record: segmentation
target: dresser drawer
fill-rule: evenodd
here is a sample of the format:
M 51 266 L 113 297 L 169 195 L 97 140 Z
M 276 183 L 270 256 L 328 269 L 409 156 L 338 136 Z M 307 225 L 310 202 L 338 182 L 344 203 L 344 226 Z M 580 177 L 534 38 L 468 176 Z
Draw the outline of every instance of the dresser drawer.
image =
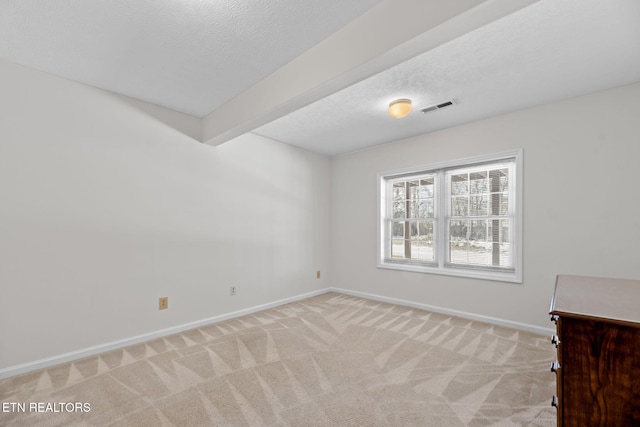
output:
M 640 281 L 569 276 L 558 276 L 550 311 L 556 326 L 557 364 L 553 364 L 557 377 L 557 397 L 554 401 L 558 412 L 558 426 L 609 426 L 613 427 L 640 426 Z

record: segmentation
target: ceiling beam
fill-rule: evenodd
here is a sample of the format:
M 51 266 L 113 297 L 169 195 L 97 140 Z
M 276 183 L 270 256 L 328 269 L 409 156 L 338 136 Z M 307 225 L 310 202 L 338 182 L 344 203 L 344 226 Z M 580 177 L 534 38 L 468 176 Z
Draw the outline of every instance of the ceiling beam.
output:
M 218 145 L 252 130 L 369 77 L 463 35 L 537 1 L 533 0 L 447 0 L 385 0 L 332 35 L 212 112 L 202 119 L 203 143 Z

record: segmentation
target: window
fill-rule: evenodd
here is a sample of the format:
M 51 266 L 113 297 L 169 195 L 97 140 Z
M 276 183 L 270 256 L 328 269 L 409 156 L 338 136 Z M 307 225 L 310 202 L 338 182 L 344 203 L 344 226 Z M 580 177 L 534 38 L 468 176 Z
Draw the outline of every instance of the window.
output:
M 522 282 L 522 149 L 509 152 L 441 164 L 379 174 L 379 267 L 516 282 Z

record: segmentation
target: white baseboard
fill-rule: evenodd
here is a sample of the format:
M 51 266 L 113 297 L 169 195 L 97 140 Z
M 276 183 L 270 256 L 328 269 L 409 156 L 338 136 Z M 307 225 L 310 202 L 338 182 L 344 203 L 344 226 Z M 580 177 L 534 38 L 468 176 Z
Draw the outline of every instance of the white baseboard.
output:
M 192 329 L 242 316 L 311 297 L 329 292 L 329 288 L 319 290 L 244 309 L 172 327 L 120 340 L 98 345 L 59 355 L 22 364 L 0 369 L 0 379 L 4 379 L 79 359 L 140 343 Z
M 525 331 L 543 335 L 550 335 L 554 333 L 554 329 L 541 327 L 465 312 L 404 300 L 340 288 L 331 287 L 319 290 L 236 311 L 156 331 L 71 352 L 22 364 L 0 369 L 0 380 L 87 357 L 166 336 L 207 325 L 246 315 L 329 292 L 335 292 L 358 297 L 440 313 Z
M 340 288 L 330 288 L 329 290 L 335 292 L 358 297 L 373 300 L 404 306 L 416 308 L 424 310 L 458 317 L 476 321 L 493 324 L 510 328 L 529 332 L 542 335 L 551 335 L 555 333 L 555 329 L 551 328 L 547 328 L 486 316 L 425 304 L 367 293 Z

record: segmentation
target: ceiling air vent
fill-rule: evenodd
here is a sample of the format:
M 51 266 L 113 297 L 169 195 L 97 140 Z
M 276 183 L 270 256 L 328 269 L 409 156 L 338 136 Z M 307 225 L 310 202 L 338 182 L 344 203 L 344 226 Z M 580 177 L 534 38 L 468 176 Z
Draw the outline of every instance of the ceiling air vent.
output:
M 451 100 L 436 104 L 426 107 L 420 109 L 421 113 L 426 113 L 437 110 L 441 109 L 454 105 L 455 102 L 452 98 Z

